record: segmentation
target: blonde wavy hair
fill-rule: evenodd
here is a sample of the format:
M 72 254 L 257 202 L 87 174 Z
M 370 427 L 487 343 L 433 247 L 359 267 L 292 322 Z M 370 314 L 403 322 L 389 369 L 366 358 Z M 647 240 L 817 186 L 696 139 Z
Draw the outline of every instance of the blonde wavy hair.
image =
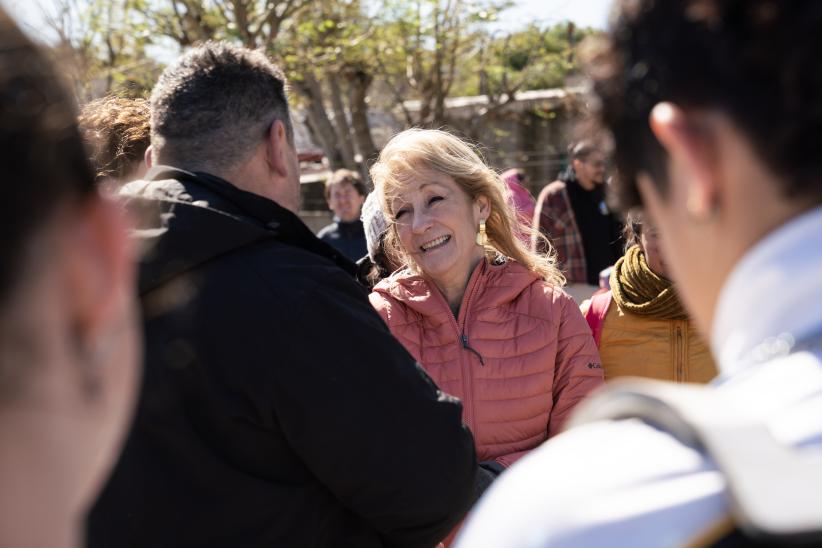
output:
M 395 135 L 382 150 L 377 161 L 369 172 L 376 188 L 382 191 L 382 209 L 391 226 L 385 237 L 385 250 L 396 264 L 406 264 L 412 271 L 419 272 L 418 266 L 401 246 L 397 232 L 391 202 L 407 180 L 401 175 L 410 173 L 423 166 L 451 177 L 472 201 L 484 195 L 490 203 L 490 214 L 486 221 L 486 230 L 488 237 L 486 256 L 490 261 L 502 257 L 513 259 L 553 285 L 560 286 L 565 285 L 565 279 L 556 264 L 556 256 L 549 244 L 549 254 L 539 254 L 532 251 L 515 234 L 520 233 L 530 234 L 533 228 L 522 224 L 510 200 L 510 192 L 500 175 L 487 166 L 479 152 L 459 138 L 445 131 L 425 129 L 410 129 Z

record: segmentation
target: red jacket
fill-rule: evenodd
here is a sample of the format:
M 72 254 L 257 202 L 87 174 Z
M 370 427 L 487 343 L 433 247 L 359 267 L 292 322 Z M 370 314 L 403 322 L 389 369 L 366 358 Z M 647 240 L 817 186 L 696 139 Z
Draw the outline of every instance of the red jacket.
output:
M 452 313 L 444 297 L 434 284 L 423 277 L 406 273 L 380 281 L 369 298 L 394 334 L 444 391 L 460 398 L 463 403 L 463 419 L 473 432 L 479 460 L 495 460 L 507 466 L 560 430 L 571 409 L 588 393 L 603 382 L 599 354 L 587 324 L 573 300 L 560 289 L 552 286 L 519 264 L 509 260 L 500 266 L 481 261 L 470 278 L 457 319 Z

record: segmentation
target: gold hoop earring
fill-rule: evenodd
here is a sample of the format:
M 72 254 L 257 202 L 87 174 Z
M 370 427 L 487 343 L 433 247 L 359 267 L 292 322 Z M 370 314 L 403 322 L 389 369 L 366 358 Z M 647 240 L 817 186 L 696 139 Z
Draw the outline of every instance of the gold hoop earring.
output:
M 485 220 L 479 220 L 479 230 L 476 237 L 476 244 L 483 247 L 487 245 L 488 241 L 488 237 L 486 231 L 486 225 Z

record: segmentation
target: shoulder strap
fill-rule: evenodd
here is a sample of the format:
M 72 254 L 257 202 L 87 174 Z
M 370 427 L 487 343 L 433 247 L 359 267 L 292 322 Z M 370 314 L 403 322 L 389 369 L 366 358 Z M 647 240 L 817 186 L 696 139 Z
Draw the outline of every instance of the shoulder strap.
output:
M 595 341 L 598 349 L 600 346 L 602 330 L 604 323 L 612 298 L 612 292 L 609 290 L 604 292 L 594 294 L 591 298 L 590 305 L 586 312 L 585 317 L 592 332 Z
M 611 387 L 581 403 L 569 423 L 570 427 L 593 421 L 637 418 L 671 434 L 684 444 L 699 449 L 709 456 L 726 479 L 733 517 L 740 528 L 756 538 L 785 542 L 822 542 L 822 462 L 777 441 L 764 423 L 743 406 L 730 404 L 711 386 L 691 386 L 644 379 L 633 379 L 629 381 L 613 382 Z M 809 390 L 819 383 L 810 382 Z

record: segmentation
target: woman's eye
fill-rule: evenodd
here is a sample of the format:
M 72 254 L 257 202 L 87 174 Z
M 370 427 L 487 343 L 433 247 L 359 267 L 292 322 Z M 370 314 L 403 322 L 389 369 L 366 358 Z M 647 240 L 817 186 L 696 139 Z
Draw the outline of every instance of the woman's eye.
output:
M 407 214 L 407 210 L 403 209 L 398 211 L 397 211 L 394 216 L 395 220 L 400 220 L 401 218 L 402 217 Z
M 429 199 L 428 204 L 431 205 L 444 199 L 442 196 L 434 196 Z

